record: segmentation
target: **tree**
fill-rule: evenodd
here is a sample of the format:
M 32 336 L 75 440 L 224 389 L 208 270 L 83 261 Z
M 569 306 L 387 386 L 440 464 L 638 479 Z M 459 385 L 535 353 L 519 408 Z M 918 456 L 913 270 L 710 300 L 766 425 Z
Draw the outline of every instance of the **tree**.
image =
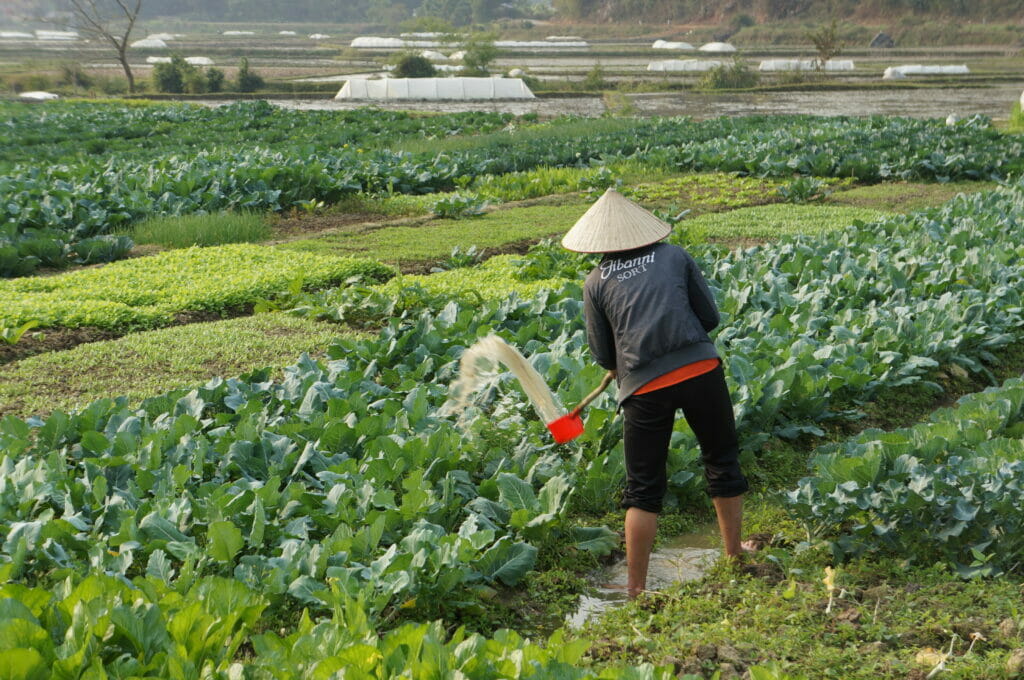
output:
M 497 57 L 498 51 L 494 43 L 493 36 L 486 34 L 476 34 L 469 37 L 463 44 L 464 55 L 463 59 L 464 73 L 471 76 L 484 76 L 489 75 L 488 66 Z
M 143 0 L 67 0 L 79 32 L 111 45 L 117 53 L 118 59 L 127 77 L 129 94 L 135 92 L 135 83 L 127 55 L 130 36 L 142 7 Z
M 841 53 L 842 45 L 837 35 L 837 24 L 834 18 L 828 26 L 823 27 L 816 31 L 807 33 L 806 36 L 814 45 L 818 55 L 816 61 L 816 67 L 819 71 L 824 69 L 827 62 Z

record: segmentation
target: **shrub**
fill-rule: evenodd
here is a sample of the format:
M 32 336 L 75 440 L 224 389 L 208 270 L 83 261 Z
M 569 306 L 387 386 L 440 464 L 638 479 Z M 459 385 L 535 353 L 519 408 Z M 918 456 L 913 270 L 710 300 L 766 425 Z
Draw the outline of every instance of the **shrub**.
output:
M 206 91 L 212 93 L 221 92 L 225 81 L 225 73 L 221 70 L 210 66 L 205 72 L 206 84 Z
M 584 78 L 581 84 L 584 90 L 602 90 L 607 88 L 609 84 L 604 77 L 604 71 L 600 63 L 596 63 Z
M 197 69 L 194 69 L 184 74 L 184 91 L 190 94 L 203 94 L 207 92 L 207 81 L 205 73 Z
M 86 73 L 80 64 L 73 62 L 66 62 L 61 64 L 60 84 L 67 85 L 76 88 L 87 89 L 93 86 L 94 82 L 93 78 Z
M 195 67 L 187 63 L 181 56 L 173 55 L 170 63 L 162 63 L 156 64 L 153 70 L 153 80 L 155 89 L 160 92 L 171 93 L 181 93 L 185 91 L 186 85 L 196 72 Z
M 406 54 L 399 58 L 394 70 L 394 76 L 401 78 L 417 78 L 432 77 L 436 75 L 436 70 L 429 60 L 422 56 L 417 54 Z
M 731 65 L 720 65 L 712 68 L 700 80 L 699 86 L 704 89 L 742 89 L 756 86 L 759 82 L 759 75 L 743 62 L 737 60 Z
M 243 57 L 240 62 L 239 70 L 237 76 L 237 88 L 239 92 L 254 92 L 265 85 L 263 78 L 256 73 L 250 70 L 248 59 Z

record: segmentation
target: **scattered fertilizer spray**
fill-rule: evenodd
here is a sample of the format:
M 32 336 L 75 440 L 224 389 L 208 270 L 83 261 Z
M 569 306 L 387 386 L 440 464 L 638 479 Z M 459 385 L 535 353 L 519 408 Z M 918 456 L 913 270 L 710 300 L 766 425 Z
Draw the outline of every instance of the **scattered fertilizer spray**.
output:
M 492 334 L 481 339 L 466 350 L 460 361 L 459 378 L 452 384 L 450 399 L 444 410 L 450 413 L 461 413 L 468 405 L 470 397 L 485 377 L 480 368 L 488 370 L 496 363 L 502 364 L 516 376 L 534 407 L 558 443 L 568 442 L 583 432 L 583 424 L 579 416 L 580 411 L 603 391 L 614 377 L 610 371 L 597 389 L 586 397 L 576 408 L 564 415 L 558 401 L 541 376 L 529 363 L 521 353 L 498 336 Z
M 449 406 L 445 410 L 456 413 L 462 412 L 468 405 L 470 397 L 487 376 L 487 372 L 497 363 L 502 364 L 516 376 L 540 417 L 547 423 L 561 417 L 561 407 L 539 373 L 534 369 L 520 352 L 496 335 L 489 335 L 479 340 L 464 352 L 460 360 L 459 377 L 451 386 Z

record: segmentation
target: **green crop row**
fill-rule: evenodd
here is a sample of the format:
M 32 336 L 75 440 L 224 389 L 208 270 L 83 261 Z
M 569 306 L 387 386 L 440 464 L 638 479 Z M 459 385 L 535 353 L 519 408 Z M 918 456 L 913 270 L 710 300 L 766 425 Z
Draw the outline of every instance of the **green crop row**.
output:
M 332 618 L 315 623 L 304 613 L 294 632 L 261 632 L 261 616 L 269 606 L 268 598 L 230 578 L 208 577 L 171 587 L 166 583 L 168 565 L 153 559 L 130 584 L 109 575 L 93 575 L 78 582 L 64 581 L 56 590 L 10 584 L 0 585 L 0 626 L 5 677 L 29 680 L 56 678 L 129 677 L 141 680 L 220 678 L 263 680 L 299 680 L 340 677 L 356 680 L 463 677 L 478 680 L 524 680 L 555 677 L 567 680 L 667 680 L 674 677 L 671 666 L 608 667 L 599 671 L 581 667 L 581 660 L 589 645 L 586 640 L 567 641 L 560 630 L 542 645 L 503 630 L 489 638 L 460 629 L 450 634 L 439 621 L 429 624 L 409 623 L 383 633 L 372 626 L 357 604 L 339 598 Z M 243 643 L 252 644 L 244 664 L 237 660 Z
M 1024 502 L 1024 379 L 1011 379 L 1002 386 L 962 399 L 955 408 L 938 410 L 927 422 L 892 432 L 869 430 L 841 444 L 827 445 L 812 456 L 813 473 L 786 496 L 792 515 L 805 526 L 810 538 L 827 538 L 839 559 L 872 551 L 910 558 L 924 565 L 939 561 L 954 565 L 963 577 L 990 576 L 1008 570 L 1019 570 L 1024 562 L 1024 518 L 1019 511 Z
M 30 232 L 64 231 L 69 244 L 122 228 L 145 217 L 240 209 L 281 210 L 323 202 L 333 203 L 356 192 L 423 194 L 469 185 L 474 179 L 549 167 L 586 167 L 628 160 L 663 169 L 730 172 L 767 177 L 806 175 L 876 181 L 891 179 L 950 180 L 1004 178 L 1024 170 L 1024 149 L 1018 137 L 1001 134 L 980 117 L 949 127 L 933 121 L 880 118 L 825 118 L 789 116 L 693 121 L 678 118 L 604 122 L 588 127 L 573 119 L 464 138 L 444 153 L 312 146 L 296 137 L 285 123 L 252 124 L 258 145 L 225 143 L 196 150 L 183 146 L 178 155 L 167 149 L 151 154 L 87 156 L 44 167 L 28 162 L 11 166 L 0 180 L 0 240 L 13 248 Z M 599 176 L 576 178 L 531 178 L 527 183 L 479 179 L 481 191 L 506 198 L 536 196 L 545 185 L 605 186 L 615 178 Z M 235 113 L 245 119 L 244 108 Z
M 149 257 L 121 261 L 99 268 L 86 269 L 55 276 L 0 281 L 0 327 L 15 327 L 34 319 L 45 327 L 91 327 L 121 330 L 169 325 L 177 314 L 187 312 L 220 313 L 254 303 L 261 299 L 286 290 L 297 281 L 308 287 L 322 287 L 354 279 L 373 281 L 385 280 L 394 274 L 392 269 L 373 261 L 302 253 L 289 253 L 259 246 L 237 244 L 206 248 L 192 248 L 165 252 Z
M 273 106 L 261 100 L 214 107 L 186 104 L 133 104 L 101 102 L 59 102 L 43 110 L 0 103 L 0 169 L 7 170 L 15 164 L 70 164 L 91 156 L 152 157 L 159 155 L 193 153 L 210 148 L 211 144 L 250 148 L 254 141 L 264 148 L 304 146 L 308 149 L 377 148 L 388 145 L 403 145 L 414 139 L 431 140 L 498 130 L 516 119 L 510 114 L 472 112 L 441 115 L 419 115 L 407 112 L 366 109 L 347 111 L 296 111 Z

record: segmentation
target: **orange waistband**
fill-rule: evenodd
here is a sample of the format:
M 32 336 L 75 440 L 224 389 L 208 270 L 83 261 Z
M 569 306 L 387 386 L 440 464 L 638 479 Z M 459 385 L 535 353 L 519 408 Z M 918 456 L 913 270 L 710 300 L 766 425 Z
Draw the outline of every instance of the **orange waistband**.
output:
M 643 394 L 667 387 L 699 376 L 712 371 L 720 365 L 721 361 L 717 358 L 712 358 L 685 365 L 658 377 L 650 381 L 639 388 L 632 394 Z

